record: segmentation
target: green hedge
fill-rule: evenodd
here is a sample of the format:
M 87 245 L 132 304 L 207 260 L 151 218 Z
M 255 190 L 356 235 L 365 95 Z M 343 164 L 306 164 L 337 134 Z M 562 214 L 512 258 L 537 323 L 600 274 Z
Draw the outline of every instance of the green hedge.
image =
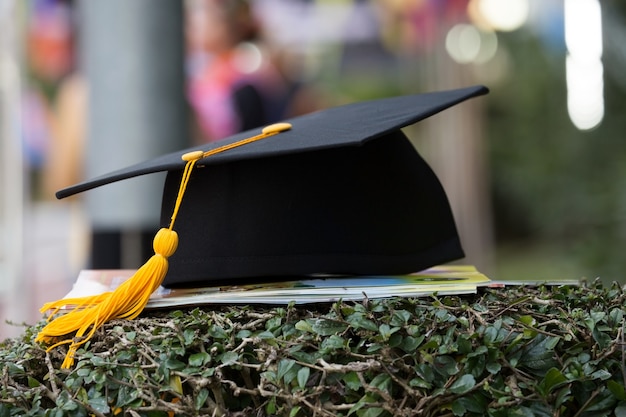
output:
M 133 321 L 115 321 L 106 325 L 79 354 L 72 370 L 59 370 L 65 349 L 61 347 L 48 352 L 32 341 L 43 323 L 27 328 L 22 338 L 8 339 L 0 347 L 1 376 L 0 417 L 19 415 L 74 416 L 192 416 L 445 416 L 593 416 L 626 415 L 624 330 L 625 292 L 616 284 L 608 288 L 596 282 L 578 287 L 514 287 L 499 289 L 481 289 L 478 294 L 407 299 L 370 300 L 312 305 L 223 307 L 151 312 Z

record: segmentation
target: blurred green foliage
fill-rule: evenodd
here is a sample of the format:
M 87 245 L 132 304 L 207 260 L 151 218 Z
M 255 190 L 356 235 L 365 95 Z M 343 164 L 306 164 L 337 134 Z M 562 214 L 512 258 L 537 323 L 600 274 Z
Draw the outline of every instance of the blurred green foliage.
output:
M 493 87 L 488 101 L 487 132 L 497 237 L 500 244 L 515 242 L 533 246 L 546 245 L 559 248 L 564 255 L 576 260 L 581 267 L 580 274 L 610 280 L 622 279 L 626 264 L 623 252 L 626 245 L 626 120 L 623 116 L 623 104 L 626 97 L 623 81 L 613 77 L 621 71 L 604 71 L 605 118 L 598 127 L 589 131 L 578 131 L 568 118 L 565 73 L 565 45 L 559 48 L 548 48 L 526 30 L 500 35 L 500 42 L 508 52 L 510 72 L 506 80 Z M 603 12 L 624 17 L 624 7 L 612 2 L 603 5 Z M 605 50 L 604 65 L 612 65 L 611 52 Z M 606 27 L 604 37 L 611 35 Z

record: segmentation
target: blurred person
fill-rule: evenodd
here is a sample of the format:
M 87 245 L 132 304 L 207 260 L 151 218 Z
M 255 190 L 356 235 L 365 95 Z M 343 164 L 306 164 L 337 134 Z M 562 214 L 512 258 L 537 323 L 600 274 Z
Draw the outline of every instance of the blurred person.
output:
M 292 115 L 294 98 L 300 91 L 299 86 L 287 80 L 273 61 L 267 48 L 260 39 L 261 27 L 247 0 L 187 0 L 186 5 L 186 33 L 188 46 L 187 57 L 188 83 L 187 92 L 189 102 L 195 117 L 194 124 L 198 131 L 195 140 L 208 142 L 218 140 L 235 133 L 273 123 Z
M 60 189 L 83 180 L 83 167 L 88 103 L 86 83 L 83 76 L 80 72 L 75 72 L 65 78 L 59 87 L 56 99 L 51 111 L 51 145 L 47 151 L 45 174 L 42 180 L 44 195 L 50 198 Z
M 27 81 L 24 86 L 22 106 L 22 137 L 24 150 L 31 178 L 31 197 L 37 200 L 48 197 L 48 191 L 42 182 L 46 182 L 49 152 L 55 149 L 55 107 L 60 87 L 66 76 L 72 72 L 75 62 L 72 23 L 72 2 L 68 0 L 31 0 L 28 4 L 28 18 L 25 31 L 25 52 Z
M 41 196 L 45 200 L 52 199 L 57 190 L 83 179 L 82 167 L 84 140 L 86 133 L 87 103 L 86 83 L 77 67 L 77 30 L 74 0 L 33 0 L 33 16 L 29 25 L 28 52 L 30 68 L 33 73 L 39 74 L 37 84 L 46 97 L 46 119 L 47 141 L 45 148 L 45 153 L 42 157 Z

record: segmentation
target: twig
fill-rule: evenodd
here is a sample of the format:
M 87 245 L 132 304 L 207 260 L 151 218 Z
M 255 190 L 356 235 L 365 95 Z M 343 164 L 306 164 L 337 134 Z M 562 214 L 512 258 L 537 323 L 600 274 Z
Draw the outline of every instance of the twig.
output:
M 59 389 L 55 382 L 56 378 L 56 375 L 55 370 L 53 366 L 48 352 L 46 350 L 45 357 L 45 362 L 47 366 L 49 373 L 49 379 L 51 388 L 54 395 L 56 398 L 59 394 Z

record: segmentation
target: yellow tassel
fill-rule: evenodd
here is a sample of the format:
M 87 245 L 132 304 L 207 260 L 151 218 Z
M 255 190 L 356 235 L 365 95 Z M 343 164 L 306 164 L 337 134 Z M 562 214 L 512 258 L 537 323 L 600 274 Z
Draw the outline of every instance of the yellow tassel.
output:
M 163 228 L 157 234 L 154 240 L 154 246 L 155 254 L 130 278 L 113 291 L 94 298 L 88 297 L 88 304 L 77 305 L 79 308 L 56 318 L 45 326 L 38 335 L 36 340 L 48 343 L 52 342 L 57 338 L 76 331 L 74 338 L 70 340 L 65 340 L 49 347 L 51 349 L 61 344 L 70 343 L 70 347 L 61 368 L 70 368 L 74 362 L 74 354 L 78 348 L 89 340 L 100 326 L 110 320 L 118 318 L 134 319 L 139 315 L 147 303 L 151 295 L 163 281 L 168 268 L 167 258 L 173 254 L 178 244 L 178 237 L 175 231 Z M 67 304 L 69 300 L 60 300 L 44 307 L 58 308 L 59 303 Z
M 176 250 L 178 243 L 178 236 L 173 227 L 192 171 L 197 161 L 212 155 L 274 135 L 291 128 L 289 124 L 283 123 L 266 127 L 260 135 L 249 138 L 205 152 L 198 151 L 189 153 L 182 156 L 186 163 L 169 227 L 160 229 L 155 236 L 153 244 L 155 254 L 128 279 L 113 291 L 95 296 L 70 299 L 63 299 L 45 304 L 42 308 L 42 312 L 51 311 L 50 321 L 38 334 L 36 341 L 49 344 L 48 351 L 62 344 L 71 344 L 61 368 L 71 368 L 77 349 L 91 339 L 97 329 L 108 321 L 119 318 L 134 319 L 141 313 L 153 292 L 160 286 L 168 270 L 168 259 Z M 71 305 L 74 309 L 64 315 L 54 317 L 60 309 Z M 59 338 L 75 332 L 74 337 L 55 343 Z

